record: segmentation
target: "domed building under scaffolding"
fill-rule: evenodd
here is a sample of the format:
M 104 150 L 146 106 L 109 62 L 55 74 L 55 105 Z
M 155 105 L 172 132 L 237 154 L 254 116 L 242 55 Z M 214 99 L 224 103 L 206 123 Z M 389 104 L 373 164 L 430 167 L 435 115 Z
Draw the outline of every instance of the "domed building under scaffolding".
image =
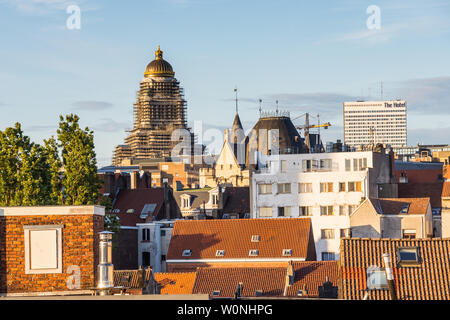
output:
M 113 163 L 115 166 L 136 164 L 149 159 L 172 157 L 171 153 L 173 149 L 180 142 L 176 141 L 172 141 L 172 133 L 177 129 L 183 129 L 190 135 L 191 149 L 190 156 L 194 147 L 194 136 L 187 127 L 186 106 L 186 102 L 184 98 L 183 90 L 180 86 L 178 80 L 174 77 L 175 73 L 170 63 L 163 59 L 163 52 L 159 47 L 155 52 L 155 59 L 148 64 L 144 73 L 144 79 L 141 81 L 136 103 L 134 105 L 134 125 L 128 136 L 125 140 L 125 144 L 119 145 L 116 148 L 113 157 Z

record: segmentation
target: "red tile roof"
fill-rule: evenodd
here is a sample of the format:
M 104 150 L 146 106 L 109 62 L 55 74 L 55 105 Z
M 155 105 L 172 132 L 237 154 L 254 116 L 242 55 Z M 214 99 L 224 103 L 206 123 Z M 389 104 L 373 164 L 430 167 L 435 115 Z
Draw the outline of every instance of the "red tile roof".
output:
M 397 214 L 426 214 L 430 202 L 430 198 L 384 198 L 376 199 L 370 198 L 372 204 L 379 214 L 384 214 L 388 215 Z M 401 213 L 402 209 L 406 206 L 408 206 L 407 212 Z
M 307 218 L 281 218 L 279 219 L 242 219 L 208 220 L 180 220 L 175 222 L 171 240 L 168 251 L 167 260 L 180 259 L 188 261 L 194 259 L 215 259 L 219 262 L 224 259 L 245 259 L 278 258 L 304 258 L 308 260 L 315 259 L 315 249 L 312 235 L 311 220 Z M 283 249 L 292 249 L 292 256 L 283 256 Z M 216 257 L 216 250 L 225 250 L 224 257 Z M 191 256 L 182 256 L 183 251 L 189 248 L 192 252 Z M 258 256 L 249 256 L 249 250 L 258 250 Z M 253 235 L 260 236 L 260 242 L 251 242 Z
M 328 279 L 336 289 L 338 286 L 338 261 L 306 261 L 304 262 L 294 262 L 293 267 L 295 276 L 294 279 L 294 283 L 288 288 L 287 293 L 288 296 L 298 296 L 298 290 L 306 290 L 306 295 L 303 297 L 319 297 L 319 288 L 323 286 L 324 282 Z
M 117 196 L 112 212 L 118 216 L 120 220 L 120 224 L 123 226 L 136 226 L 137 223 L 144 223 L 146 219 L 141 219 L 140 215 L 145 204 L 156 204 L 156 208 L 153 212 L 153 217 L 157 216 L 164 202 L 164 188 L 150 188 L 148 189 L 121 190 Z M 126 213 L 130 209 L 134 209 L 134 213 Z M 120 212 L 115 212 L 116 210 L 120 210 Z
M 160 290 L 160 294 L 164 295 L 165 294 L 171 295 L 172 294 L 191 294 L 196 276 L 196 272 L 192 272 L 188 273 L 155 273 L 154 276 L 156 281 L 159 286 Z
M 148 282 L 153 280 L 152 269 L 148 268 L 144 270 L 114 270 L 113 277 L 114 282 L 114 286 L 121 286 L 126 288 L 135 289 L 142 289 L 146 286 Z
M 233 297 L 240 282 L 244 283 L 243 284 L 241 297 L 256 297 L 256 290 L 262 290 L 262 296 L 282 296 L 284 291 L 286 272 L 286 268 L 280 267 L 271 268 L 261 267 L 250 268 L 240 267 L 234 268 L 198 268 L 196 278 L 192 294 L 208 294 L 213 297 L 213 291 L 219 291 L 219 295 L 214 297 Z
M 450 181 L 446 182 L 445 182 L 443 186 L 442 195 L 443 199 L 444 197 L 446 198 L 450 197 Z
M 392 263 L 395 286 L 399 300 L 450 300 L 450 239 L 431 239 L 409 240 L 383 239 L 367 239 L 347 238 L 341 240 L 341 246 L 340 261 L 342 282 L 340 288 L 340 297 L 344 299 L 356 300 L 363 299 L 365 292 L 369 293 L 368 300 L 386 300 L 390 299 L 389 293 L 386 289 L 366 291 L 367 285 L 367 268 L 374 266 L 385 268 L 381 257 L 385 253 L 389 253 Z M 397 258 L 397 251 L 399 247 L 417 247 L 420 259 L 418 265 L 405 267 L 399 264 Z

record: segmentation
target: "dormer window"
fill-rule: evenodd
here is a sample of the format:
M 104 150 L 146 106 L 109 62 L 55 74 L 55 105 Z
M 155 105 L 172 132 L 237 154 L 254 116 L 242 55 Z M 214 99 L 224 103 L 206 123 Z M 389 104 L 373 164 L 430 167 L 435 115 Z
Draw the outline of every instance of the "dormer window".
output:
M 259 252 L 258 250 L 254 249 L 253 249 L 249 251 L 249 256 L 258 256 Z
M 409 205 L 407 204 L 408 205 L 403 205 L 400 212 L 402 214 L 407 214 L 409 209 Z
M 260 235 L 252 235 L 251 242 L 260 242 Z
M 283 249 L 283 256 L 292 256 L 292 249 Z
M 191 200 L 189 195 L 183 195 L 181 198 L 181 207 L 185 209 L 188 208 L 190 208 L 191 204 Z
M 219 257 L 223 257 L 225 254 L 225 250 L 217 250 L 216 252 L 216 256 Z
M 402 265 L 411 265 L 420 264 L 419 259 L 418 248 L 416 247 L 406 247 L 402 248 L 398 248 L 397 255 L 398 262 Z
M 212 296 L 216 296 L 214 297 L 220 296 L 220 290 L 216 290 L 212 292 Z
M 303 290 L 298 290 L 298 294 L 296 295 L 301 296 L 305 295 L 303 294 Z
M 192 252 L 190 249 L 185 249 L 187 250 L 183 250 L 182 256 L 191 256 Z

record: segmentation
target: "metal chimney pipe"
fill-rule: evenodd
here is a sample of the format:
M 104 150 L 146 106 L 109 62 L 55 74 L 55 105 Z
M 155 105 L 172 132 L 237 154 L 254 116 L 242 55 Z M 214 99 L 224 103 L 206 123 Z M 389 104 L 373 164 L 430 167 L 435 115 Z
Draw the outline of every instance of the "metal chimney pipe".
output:
M 99 263 L 97 271 L 98 271 L 98 278 L 97 287 L 100 291 L 100 295 L 108 295 L 109 289 L 114 287 L 113 272 L 114 268 L 112 262 L 112 238 L 113 232 L 104 231 L 99 233 L 100 237 L 99 252 Z
M 394 285 L 394 282 L 392 270 L 390 258 L 390 254 L 386 253 L 382 255 L 384 256 L 383 257 L 385 268 L 386 277 L 392 301 L 393 300 L 397 300 L 397 297 Z

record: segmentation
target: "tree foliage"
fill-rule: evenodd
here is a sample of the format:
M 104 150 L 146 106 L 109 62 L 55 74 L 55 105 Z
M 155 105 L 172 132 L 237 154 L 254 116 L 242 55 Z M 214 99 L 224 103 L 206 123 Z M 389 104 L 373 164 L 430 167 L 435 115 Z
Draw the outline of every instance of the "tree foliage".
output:
M 60 116 L 59 130 L 57 130 L 58 138 L 62 152 L 62 160 L 64 168 L 64 175 L 62 180 L 62 184 L 64 189 L 64 204 L 70 205 L 95 204 L 98 200 L 99 196 L 100 182 L 97 173 L 96 156 L 94 148 L 94 139 L 93 132 L 89 128 L 81 129 L 79 125 L 79 116 L 71 114 L 64 117 Z
M 58 142 L 54 137 L 44 140 L 43 146 L 31 142 L 30 138 L 24 134 L 19 123 L 0 132 L 0 206 L 68 205 L 82 205 L 98 203 L 100 182 L 97 176 L 97 171 L 93 132 L 86 128 L 84 130 L 79 127 L 79 117 L 71 114 L 64 118 L 60 116 L 59 128 L 57 132 Z

